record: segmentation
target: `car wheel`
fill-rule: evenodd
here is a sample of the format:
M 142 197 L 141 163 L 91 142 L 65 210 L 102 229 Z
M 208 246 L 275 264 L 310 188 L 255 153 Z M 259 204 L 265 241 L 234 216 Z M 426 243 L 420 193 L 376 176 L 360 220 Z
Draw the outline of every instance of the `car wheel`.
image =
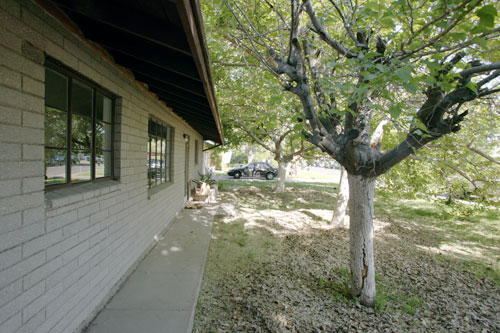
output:
M 235 172 L 233 177 L 236 179 L 239 179 L 241 176 L 241 172 Z
M 270 172 L 269 171 L 266 175 L 266 179 L 268 180 L 272 180 L 274 178 L 274 174 Z

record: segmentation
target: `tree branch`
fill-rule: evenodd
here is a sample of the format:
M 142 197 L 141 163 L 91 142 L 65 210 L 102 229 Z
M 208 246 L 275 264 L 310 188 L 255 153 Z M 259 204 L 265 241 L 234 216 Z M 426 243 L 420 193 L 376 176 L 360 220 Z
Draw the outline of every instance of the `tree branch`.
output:
M 461 77 L 466 77 L 475 74 L 479 73 L 488 72 L 492 70 L 495 70 L 500 69 L 500 62 L 498 63 L 494 63 L 486 65 L 477 66 L 466 69 L 458 73 Z
M 474 187 L 474 189 L 478 189 L 475 183 L 475 180 L 468 175 L 462 170 L 458 168 L 443 160 L 440 160 L 436 158 L 428 156 L 411 156 L 408 158 L 415 160 L 425 161 L 425 160 L 429 161 L 433 161 L 439 163 L 441 163 L 451 169 L 457 173 L 472 184 Z
M 314 27 L 315 31 L 320 37 L 324 41 L 331 47 L 335 50 L 340 54 L 349 58 L 357 57 L 357 54 L 351 51 L 345 47 L 337 41 L 330 37 L 329 35 L 320 23 L 313 10 L 310 0 L 303 0 L 303 4 L 305 5 L 305 9 Z
M 409 45 L 410 45 L 414 38 L 418 36 L 421 33 L 427 28 L 430 26 L 446 17 L 446 16 L 452 12 L 460 9 L 472 1 L 473 0 L 466 0 L 460 5 L 454 8 L 452 9 L 454 10 L 448 11 L 446 8 L 444 13 L 440 16 L 430 21 L 425 24 L 418 30 L 410 36 L 404 44 L 408 46 Z
M 471 146 L 471 144 L 470 142 L 467 146 L 468 149 L 477 154 L 494 163 L 500 165 L 500 161 L 485 153 Z
M 344 28 L 349 36 L 354 42 L 358 47 L 359 45 L 357 44 L 359 44 L 347 22 L 341 10 L 335 1 L 331 0 L 329 0 L 332 4 L 336 10 L 340 17 L 343 23 L 344 27 Z
M 257 137 L 248 127 L 244 125 L 241 121 L 234 119 L 233 121 L 249 135 L 254 141 L 260 145 L 265 149 L 273 153 L 274 155 L 274 150 Z
M 427 43 L 421 46 L 407 54 L 402 57 L 401 59 L 403 59 L 407 58 L 416 53 L 428 47 L 433 45 L 452 30 L 456 25 L 480 3 L 483 1 L 481 0 L 477 0 L 477 3 L 458 16 L 454 21 L 450 23 L 448 27 L 436 36 L 428 41 Z M 464 2 L 468 2 L 472 0 L 468 0 Z

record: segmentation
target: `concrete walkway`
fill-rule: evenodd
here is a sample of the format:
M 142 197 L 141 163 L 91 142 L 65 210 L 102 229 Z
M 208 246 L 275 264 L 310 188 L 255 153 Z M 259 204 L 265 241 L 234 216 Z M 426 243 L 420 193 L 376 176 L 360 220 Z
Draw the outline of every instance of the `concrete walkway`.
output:
M 192 331 L 194 317 L 197 299 L 201 284 L 210 239 L 214 213 L 218 205 L 214 205 L 196 210 L 183 210 L 178 218 L 173 221 L 158 243 L 126 281 L 88 328 L 87 333 L 157 333 L 183 333 Z

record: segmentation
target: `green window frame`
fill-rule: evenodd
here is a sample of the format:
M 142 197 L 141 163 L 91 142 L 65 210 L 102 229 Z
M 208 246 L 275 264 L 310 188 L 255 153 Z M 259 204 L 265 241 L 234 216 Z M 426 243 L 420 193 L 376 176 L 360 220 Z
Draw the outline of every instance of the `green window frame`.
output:
M 165 123 L 151 117 L 148 123 L 147 165 L 147 183 L 149 188 L 152 188 L 161 184 L 171 182 L 173 181 L 173 145 L 175 129 Z
M 198 165 L 199 161 L 199 141 L 197 140 L 195 140 L 194 158 L 194 164 L 197 165 Z
M 113 139 L 114 123 L 114 106 L 115 96 L 106 90 L 77 73 L 48 57 L 45 66 L 45 183 L 46 189 L 52 189 L 60 187 L 104 180 L 113 179 L 114 159 Z

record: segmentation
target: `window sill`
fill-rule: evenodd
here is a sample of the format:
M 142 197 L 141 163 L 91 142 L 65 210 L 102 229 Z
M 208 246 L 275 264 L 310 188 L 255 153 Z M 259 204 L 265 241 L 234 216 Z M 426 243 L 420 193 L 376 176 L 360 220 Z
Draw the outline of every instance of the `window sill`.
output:
M 110 193 L 115 192 L 119 190 L 119 181 L 113 180 L 108 180 L 106 181 L 83 184 L 69 188 L 64 188 L 48 191 L 45 193 L 46 207 L 49 209 L 53 209 L 101 196 Z
M 148 188 L 148 199 L 151 199 L 152 196 L 166 188 L 173 184 L 172 180 L 168 182 L 166 182 L 151 188 Z

